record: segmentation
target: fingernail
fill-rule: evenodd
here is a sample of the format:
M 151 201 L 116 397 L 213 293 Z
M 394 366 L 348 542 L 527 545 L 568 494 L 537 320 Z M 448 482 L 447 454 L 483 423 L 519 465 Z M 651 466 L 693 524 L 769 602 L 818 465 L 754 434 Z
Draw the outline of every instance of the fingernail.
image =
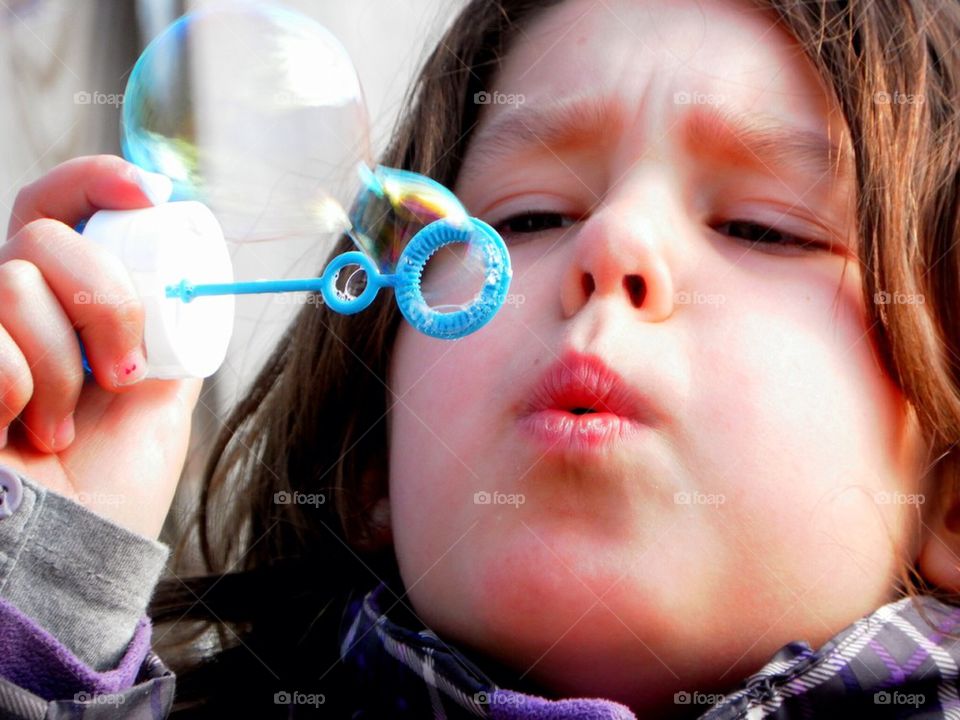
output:
M 117 386 L 125 386 L 133 384 L 143 379 L 147 372 L 147 365 L 145 356 L 141 348 L 136 348 L 127 355 L 124 360 L 114 366 L 114 381 Z
M 52 447 L 57 450 L 62 449 L 69 445 L 74 440 L 75 434 L 75 428 L 73 418 L 74 413 L 72 412 L 63 419 L 57 427 L 54 433 Z
M 0 432 L 0 449 L 4 449 L 6 446 L 8 438 L 8 427 L 4 427 Z
M 136 172 L 138 185 L 151 202 L 155 205 L 163 204 L 169 200 L 173 190 L 172 182 L 170 178 L 164 175 L 147 171 L 137 166 L 134 166 Z

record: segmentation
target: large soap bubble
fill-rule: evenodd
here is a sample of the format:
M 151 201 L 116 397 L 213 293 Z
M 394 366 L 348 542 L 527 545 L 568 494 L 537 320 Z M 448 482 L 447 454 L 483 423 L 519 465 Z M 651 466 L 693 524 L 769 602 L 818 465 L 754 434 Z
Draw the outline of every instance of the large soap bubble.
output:
M 125 95 L 122 123 L 122 145 L 125 156 L 140 167 L 172 178 L 175 200 L 198 200 L 212 209 L 229 241 L 245 243 L 308 235 L 319 240 L 347 232 L 361 252 L 340 255 L 319 280 L 257 282 L 211 285 L 202 278 L 185 278 L 167 293 L 187 301 L 205 295 L 320 289 L 328 306 L 341 313 L 365 309 L 381 287 L 393 286 L 402 314 L 424 333 L 445 338 L 461 337 L 485 324 L 503 303 L 510 277 L 509 255 L 496 231 L 469 215 L 451 191 L 423 175 L 375 165 L 371 156 L 368 116 L 360 83 L 348 53 L 327 29 L 303 15 L 269 4 L 229 3 L 202 9 L 183 16 L 150 43 L 133 69 Z
M 343 208 L 357 191 L 359 181 L 353 169 L 358 162 L 370 163 L 369 124 L 361 87 L 350 58 L 338 40 L 321 25 L 300 14 L 272 6 L 241 3 L 212 6 L 181 17 L 148 45 L 133 69 L 124 98 L 121 139 L 124 155 L 142 168 L 169 176 L 174 182 L 174 200 L 201 200 L 215 212 L 229 239 L 240 242 L 270 239 L 305 232 L 342 232 L 348 227 Z

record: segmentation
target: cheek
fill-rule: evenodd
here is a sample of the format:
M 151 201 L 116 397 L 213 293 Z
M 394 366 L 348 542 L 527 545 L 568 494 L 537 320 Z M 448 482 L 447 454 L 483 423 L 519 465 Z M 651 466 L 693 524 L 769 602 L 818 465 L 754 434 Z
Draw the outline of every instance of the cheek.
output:
M 403 579 L 413 583 L 431 568 L 431 580 L 443 583 L 455 580 L 449 573 L 467 572 L 461 567 L 433 566 L 474 521 L 473 494 L 484 486 L 487 469 L 505 461 L 496 456 L 503 424 L 496 421 L 506 412 L 506 384 L 515 373 L 518 326 L 509 316 L 518 311 L 518 305 L 505 305 L 494 319 L 478 332 L 453 342 L 427 337 L 404 323 L 399 330 L 393 352 L 389 383 L 394 403 L 389 411 L 390 443 L 390 491 L 394 544 Z M 452 561 L 456 553 L 447 556 Z
M 916 458 L 905 423 L 906 410 L 902 397 L 874 359 L 868 328 L 863 319 L 858 274 L 850 268 L 838 295 L 840 274 L 827 265 L 821 277 L 809 268 L 771 272 L 788 261 L 762 260 L 766 277 L 759 281 L 749 260 L 745 269 L 730 272 L 721 291 L 726 299 L 711 321 L 696 324 L 696 348 L 691 348 L 701 398 L 691 405 L 690 427 L 699 433 L 693 458 L 713 487 L 704 491 L 725 494 L 734 517 L 739 542 L 764 549 L 764 566 L 784 568 L 784 580 L 797 587 L 812 587 L 828 576 L 830 587 L 820 587 L 828 609 L 844 591 L 859 588 L 858 598 L 883 599 L 895 568 L 892 542 L 900 543 L 906 508 L 881 502 L 891 494 L 915 492 Z
M 733 276 L 723 294 L 727 301 L 716 310 L 713 321 L 697 324 L 695 356 L 702 400 L 693 406 L 699 416 L 692 418 L 690 426 L 724 438 L 724 443 L 736 437 L 735 447 L 742 462 L 754 457 L 782 458 L 785 469 L 821 466 L 838 480 L 853 480 L 879 474 L 881 479 L 903 472 L 905 402 L 876 361 L 861 307 L 857 273 L 850 272 L 838 294 L 839 274 L 825 272 L 811 281 L 810 272 L 792 281 L 788 274 L 762 283 L 747 275 Z

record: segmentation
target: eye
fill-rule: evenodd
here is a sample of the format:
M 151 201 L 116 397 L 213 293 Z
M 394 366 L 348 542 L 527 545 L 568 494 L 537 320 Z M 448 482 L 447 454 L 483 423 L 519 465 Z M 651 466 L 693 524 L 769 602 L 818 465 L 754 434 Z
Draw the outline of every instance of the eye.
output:
M 575 221 L 568 216 L 561 213 L 542 211 L 528 211 L 506 218 L 493 226 L 505 240 L 513 236 L 535 235 L 552 230 L 566 228 L 572 226 Z
M 824 243 L 807 237 L 785 232 L 776 228 L 746 219 L 734 219 L 714 226 L 715 231 L 728 234 L 750 245 L 762 245 L 785 248 L 793 248 L 804 251 L 812 251 L 828 249 Z

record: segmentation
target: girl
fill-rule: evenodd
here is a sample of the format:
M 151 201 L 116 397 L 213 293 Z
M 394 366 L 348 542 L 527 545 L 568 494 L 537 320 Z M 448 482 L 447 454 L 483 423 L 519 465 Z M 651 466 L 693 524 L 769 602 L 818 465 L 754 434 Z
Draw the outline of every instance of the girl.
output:
M 18 506 L 0 525 L 29 560 L 79 542 L 96 573 L 18 560 L 3 581 L 5 708 L 77 707 L 119 715 L 167 715 L 176 672 L 175 717 L 318 715 L 361 718 L 477 717 L 526 718 L 956 716 L 960 571 L 958 315 L 960 144 L 960 5 L 932 0 L 855 2 L 576 0 L 475 0 L 467 4 L 426 64 L 383 164 L 422 172 L 453 188 L 471 213 L 497 227 L 512 250 L 512 299 L 486 329 L 454 343 L 431 340 L 402 323 L 392 301 L 347 318 L 307 304 L 224 427 L 205 472 L 194 538 L 185 536 L 149 607 L 149 622 L 138 614 L 165 554 L 157 536 L 181 466 L 196 383 L 137 382 L 140 321 L 121 272 L 64 226 L 96 207 L 135 207 L 147 202 L 119 160 L 69 162 L 22 192 L 2 254 L 4 425 L 23 411 L 1 456 Z M 70 304 L 71 293 L 96 288 L 124 299 L 110 310 Z M 70 323 L 80 328 L 97 382 L 83 386 Z M 53 612 L 34 588 L 40 585 L 72 594 Z M 57 518 L 65 538 L 30 531 L 44 516 Z M 195 538 L 205 568 L 194 574 L 188 549 Z M 123 641 L 100 629 L 111 612 Z M 76 405 L 75 430 L 59 422 Z M 79 497 L 87 512 L 57 494 Z

